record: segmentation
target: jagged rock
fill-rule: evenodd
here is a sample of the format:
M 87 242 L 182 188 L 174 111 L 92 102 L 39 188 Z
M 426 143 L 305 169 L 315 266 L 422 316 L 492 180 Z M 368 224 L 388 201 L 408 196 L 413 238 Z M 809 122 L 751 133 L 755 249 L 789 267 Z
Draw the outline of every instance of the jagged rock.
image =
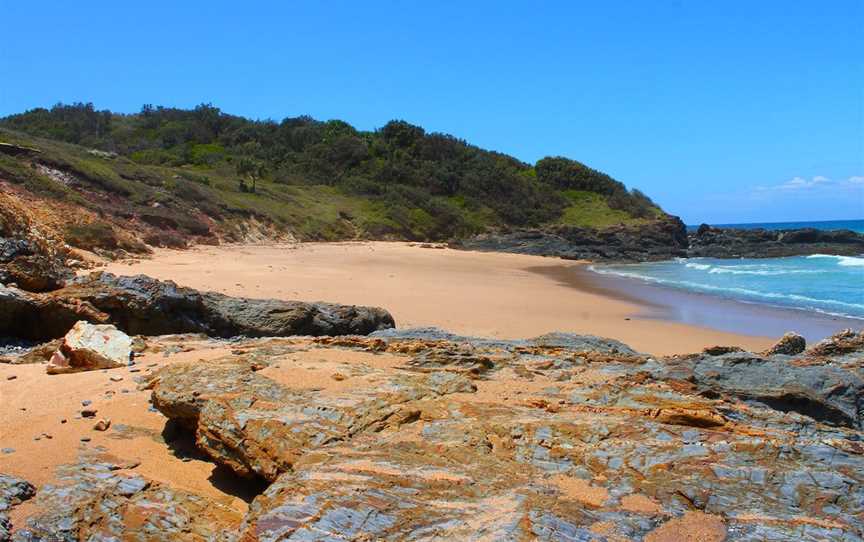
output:
M 559 540 L 676 540 L 691 535 L 700 540 L 860 540 L 864 530 L 864 447 L 854 405 L 861 404 L 861 386 L 855 365 L 837 366 L 829 355 L 811 363 L 808 354 L 767 356 L 737 351 L 655 359 L 599 338 L 557 334 L 530 340 L 508 341 L 459 337 L 436 330 L 392 330 L 365 337 L 337 337 L 290 343 L 292 348 L 351 349 L 350 361 L 329 364 L 310 351 L 313 366 L 278 348 L 280 339 L 242 341 L 231 356 L 208 362 L 172 364 L 156 373 L 150 382 L 153 403 L 166 416 L 195 433 L 197 445 L 213 459 L 240 474 L 263 476 L 271 485 L 253 501 L 239 529 L 240 540 L 430 540 L 434 539 Z M 297 377 L 312 371 L 325 388 L 300 387 Z M 788 399 L 795 394 L 810 401 L 808 409 Z M 464 371 L 472 363 L 482 365 L 483 371 Z
M 820 253 L 852 256 L 864 253 L 864 235 L 850 230 L 840 230 L 828 231 L 809 228 L 793 230 L 781 230 L 717 228 L 702 224 L 695 233 L 689 235 L 689 247 L 687 251 L 688 257 L 748 258 L 782 257 Z
M 473 383 L 460 375 L 439 372 L 421 375 L 399 374 L 391 376 L 374 375 L 355 383 L 355 389 L 327 405 L 318 393 L 291 390 L 253 372 L 253 366 L 244 360 L 226 359 L 205 364 L 193 363 L 174 364 L 157 372 L 151 379 L 153 405 L 168 417 L 178 421 L 195 432 L 197 445 L 209 456 L 243 476 L 256 475 L 272 481 L 280 474 L 289 470 L 296 459 L 324 444 L 348 439 L 356 433 L 379 429 L 413 415 L 408 403 L 451 393 L 474 391 Z
M 796 355 L 802 353 L 806 348 L 806 339 L 802 336 L 793 332 L 787 332 L 780 340 L 763 353 L 768 356 L 779 354 L 788 355 Z
M 864 423 L 864 410 L 860 406 L 864 397 L 864 381 L 859 367 L 845 367 L 839 364 L 809 362 L 808 358 L 815 355 L 824 356 L 828 351 L 836 353 L 845 352 L 846 343 L 857 344 L 859 359 L 864 352 L 860 335 L 843 335 L 840 339 L 830 340 L 820 347 L 815 347 L 798 358 L 789 359 L 786 355 L 759 355 L 735 350 L 672 358 L 653 373 L 656 378 L 673 378 L 693 383 L 703 394 L 716 397 L 730 396 L 761 403 L 777 410 L 802 414 L 822 422 L 860 429 Z
M 812 357 L 839 356 L 858 353 L 859 354 L 864 353 L 864 330 L 857 332 L 850 329 L 846 329 L 815 344 L 811 349 L 807 351 L 807 355 Z
M 58 483 L 42 487 L 36 496 L 37 513 L 26 520 L 26 527 L 16 532 L 13 538 L 15 542 L 99 540 L 130 540 L 155 542 L 167 540 L 233 542 L 240 517 L 236 511 L 195 495 L 154 483 L 127 470 L 131 466 L 113 458 L 88 453 L 78 464 L 58 467 Z
M 240 335 L 253 336 L 320 335 L 365 334 L 394 326 L 393 317 L 381 308 L 267 299 L 236 298 L 213 292 L 203 292 L 178 286 L 170 281 L 161 281 L 144 276 L 120 277 L 107 273 L 98 272 L 73 280 L 64 288 L 43 295 L 0 286 L 0 333 L 35 340 L 47 340 L 62 336 L 79 320 L 95 323 L 110 323 L 129 334 L 155 335 L 179 333 L 205 333 L 212 336 L 227 337 Z
M 35 489 L 33 485 L 26 481 L 17 477 L 4 474 L 0 474 L 0 542 L 5 542 L 11 539 L 12 525 L 7 514 L 11 509 L 14 506 L 33 497 L 35 493 Z
M 53 355 L 59 348 L 63 339 L 57 339 L 48 342 L 27 348 L 22 349 L 22 351 L 14 354 L 8 354 L 0 357 L 0 363 L 6 363 L 15 365 L 22 364 L 44 363 L 48 362 Z
M 678 217 L 667 216 L 662 219 L 634 226 L 621 225 L 600 229 L 565 226 L 553 226 L 540 229 L 521 229 L 510 232 L 488 233 L 450 243 L 452 247 L 470 250 L 504 252 L 548 256 L 556 256 L 568 259 L 589 259 L 593 261 L 616 261 L 620 262 L 662 260 L 686 255 L 687 243 L 686 228 Z
M 52 356 L 46 369 L 49 374 L 58 374 L 121 367 L 128 365 L 132 352 L 132 339 L 112 325 L 94 325 L 84 321 L 78 321 L 64 337 L 57 352 Z

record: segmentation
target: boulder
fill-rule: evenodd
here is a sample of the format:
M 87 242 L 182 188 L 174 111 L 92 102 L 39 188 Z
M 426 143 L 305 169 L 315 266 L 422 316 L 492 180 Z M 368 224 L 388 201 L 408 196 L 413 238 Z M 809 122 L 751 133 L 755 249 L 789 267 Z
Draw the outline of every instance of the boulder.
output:
M 64 337 L 57 352 L 52 356 L 46 369 L 49 374 L 58 374 L 121 367 L 128 365 L 132 354 L 132 339 L 113 325 L 94 325 L 84 321 L 78 321 Z
M 806 339 L 802 336 L 793 332 L 787 332 L 780 340 L 767 350 L 765 351 L 764 355 L 768 356 L 780 354 L 785 355 L 796 355 L 802 353 L 806 348 Z
M 216 337 L 249 336 L 324 335 L 366 334 L 393 327 L 395 323 L 390 313 L 381 308 L 267 299 L 237 298 L 214 292 L 202 292 L 189 288 L 180 287 L 171 281 L 161 281 L 142 275 L 127 277 L 97 272 L 69 282 L 63 289 L 41 294 L 0 286 L 0 334 L 40 341 L 62 337 L 79 319 L 96 324 L 112 324 L 128 334 L 153 335 L 185 333 L 203 333 Z

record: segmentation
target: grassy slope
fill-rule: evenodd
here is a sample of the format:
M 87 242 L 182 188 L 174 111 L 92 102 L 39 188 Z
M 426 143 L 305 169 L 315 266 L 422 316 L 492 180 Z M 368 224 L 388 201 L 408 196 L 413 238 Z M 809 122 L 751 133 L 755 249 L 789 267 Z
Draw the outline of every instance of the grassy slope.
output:
M 157 238 L 166 232 L 195 241 L 207 239 L 206 229 L 216 230 L 217 237 L 231 239 L 236 235 L 235 225 L 253 218 L 303 240 L 333 240 L 361 238 L 429 239 L 430 214 L 420 208 L 403 209 L 407 218 L 397 225 L 380 202 L 343 192 L 338 187 L 319 185 L 284 185 L 265 178 L 258 181 L 256 194 L 239 191 L 235 170 L 228 165 L 167 167 L 141 164 L 122 156 L 112 156 L 75 145 L 43 139 L 0 128 L 0 141 L 39 149 L 40 153 L 28 157 L 0 154 L 0 179 L 37 197 L 84 209 L 87 213 L 69 217 L 69 223 L 105 222 L 118 230 L 124 230 L 151 244 L 162 244 Z M 570 203 L 557 223 L 593 227 L 604 227 L 616 224 L 645 222 L 622 211 L 610 209 L 603 198 L 596 193 L 568 190 L 563 193 Z M 490 209 L 467 204 L 458 195 L 448 200 L 459 208 L 475 232 L 497 225 L 495 215 Z M 68 173 L 75 181 L 68 186 L 46 174 L 42 166 Z M 168 217 L 172 224 L 168 226 L 143 223 L 137 218 L 143 214 Z M 78 238 L 66 231 L 67 240 L 74 243 Z

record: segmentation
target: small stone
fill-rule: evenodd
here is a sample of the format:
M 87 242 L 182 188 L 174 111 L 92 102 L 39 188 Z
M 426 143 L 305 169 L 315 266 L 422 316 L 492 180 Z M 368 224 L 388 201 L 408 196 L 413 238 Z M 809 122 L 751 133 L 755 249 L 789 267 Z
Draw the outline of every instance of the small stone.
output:
M 15 450 L 14 448 L 10 448 L 6 447 L 8 448 L 4 448 L 1 450 L 3 454 L 11 454 L 15 452 Z
M 91 417 L 95 417 L 96 413 L 97 413 L 97 409 L 93 408 L 84 408 L 86 409 L 82 409 L 80 413 L 83 417 L 87 418 Z
M 91 400 L 85 400 L 81 401 L 82 406 L 86 407 L 87 406 L 88 406 L 93 403 L 92 402 Z
M 331 378 L 337 381 L 342 381 L 346 379 L 347 378 L 346 376 L 342 374 L 337 372 L 338 373 L 332 373 Z
M 101 419 L 94 425 L 93 429 L 97 431 L 105 431 L 109 428 L 111 424 L 111 420 L 109 419 Z
M 763 354 L 767 356 L 780 354 L 793 356 L 802 353 L 806 348 L 806 339 L 802 336 L 793 332 L 788 332 Z
M 8 382 L 9 381 L 17 379 L 17 376 L 15 375 L 10 375 L 8 376 L 7 377 Z
M 60 420 L 61 425 L 62 424 L 66 424 L 67 423 L 67 419 L 64 418 Z
M 82 442 L 90 442 L 92 438 L 84 436 L 86 437 L 81 437 L 80 440 Z
M 111 375 L 110 380 L 114 382 L 119 382 L 123 380 L 123 377 L 119 376 L 112 376 Z
M 132 368 L 128 371 L 131 373 L 136 373 L 141 371 L 141 369 L 139 368 Z

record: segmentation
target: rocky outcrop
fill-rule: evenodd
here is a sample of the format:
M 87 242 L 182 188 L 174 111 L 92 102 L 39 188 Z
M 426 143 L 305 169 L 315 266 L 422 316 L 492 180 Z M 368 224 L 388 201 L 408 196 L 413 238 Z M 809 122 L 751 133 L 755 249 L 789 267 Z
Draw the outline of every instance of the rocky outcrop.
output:
M 15 336 L 35 340 L 48 340 L 63 336 L 79 319 L 96 324 L 112 324 L 128 334 L 154 335 L 178 333 L 204 333 L 215 337 L 254 336 L 366 334 L 395 325 L 392 316 L 381 308 L 267 299 L 236 298 L 213 292 L 203 292 L 178 286 L 170 281 L 160 281 L 146 276 L 120 277 L 107 273 L 97 272 L 74 280 L 59 290 L 40 294 L 0 286 L 0 335 Z
M 33 214 L 26 204 L 0 189 L 0 284 L 8 285 L 13 284 L 22 289 L 30 291 L 47 291 L 61 287 L 73 274 L 67 265 L 68 248 L 62 241 L 42 227 L 33 218 Z
M 554 226 L 537 229 L 522 229 L 484 234 L 451 242 L 450 247 L 470 250 L 504 252 L 587 260 L 602 262 L 636 262 L 665 260 L 677 257 L 752 258 L 780 257 L 811 254 L 854 255 L 864 254 L 864 235 L 848 230 L 827 231 L 814 229 L 780 230 L 715 228 L 704 224 L 688 235 L 684 224 L 675 216 L 649 223 L 629 226 L 615 226 L 603 229 L 582 228 L 566 226 Z
M 15 284 L 25 290 L 38 292 L 47 291 L 61 287 L 73 274 L 61 258 L 46 253 L 32 242 L 25 239 L 0 237 L 0 284 Z
M 689 234 L 689 248 L 686 254 L 691 257 L 738 258 L 752 258 L 781 257 L 812 254 L 853 255 L 864 254 L 864 235 L 850 230 L 838 230 L 828 231 L 809 228 L 793 230 L 781 230 L 717 228 L 702 224 L 697 231 Z
M 122 367 L 128 365 L 132 354 L 132 339 L 112 325 L 94 325 L 84 321 L 78 321 L 64 337 L 57 350 L 50 359 L 46 368 L 47 374 L 61 374 L 75 372 Z
M 153 403 L 161 412 L 194 434 L 200 450 L 240 475 L 260 477 L 271 484 L 252 504 L 239 529 L 239 541 L 328 539 L 377 540 L 475 539 L 602 540 L 670 540 L 699 531 L 701 540 L 859 540 L 864 533 L 864 454 L 861 411 L 864 388 L 861 378 L 864 333 L 842 333 L 802 353 L 754 354 L 731 348 L 715 348 L 699 354 L 658 359 L 638 353 L 615 341 L 559 333 L 520 342 L 459 337 L 434 330 L 390 330 L 363 337 L 245 341 L 229 356 L 214 361 L 174 363 L 150 378 Z M 335 348 L 351 351 L 334 362 L 326 361 L 325 353 Z M 296 353 L 313 348 L 305 358 Z
M 196 495 L 157 484 L 133 472 L 135 465 L 112 457 L 92 452 L 83 454 L 80 463 L 58 467 L 58 482 L 41 489 L 36 498 L 37 511 L 12 537 L 13 542 L 100 540 L 122 540 L 159 541 L 165 540 L 229 542 L 236 539 L 235 533 L 241 517 L 236 511 Z
M 658 378 L 681 380 L 692 383 L 697 391 L 707 397 L 732 397 L 765 405 L 779 411 L 802 414 L 820 422 L 857 429 L 864 428 L 864 378 L 860 361 L 864 358 L 864 348 L 858 349 L 858 363 L 842 363 L 842 359 L 826 360 L 821 352 L 829 344 L 836 344 L 846 339 L 846 334 L 839 334 L 825 342 L 819 349 L 814 348 L 790 360 L 785 352 L 760 355 L 742 351 L 704 352 L 700 355 L 671 358 L 655 373 Z M 864 341 L 864 332 L 854 334 Z
M 603 229 L 584 228 L 568 226 L 556 226 L 539 229 L 525 229 L 499 233 L 489 233 L 451 243 L 452 247 L 470 250 L 504 252 L 588 260 L 622 262 L 662 260 L 686 256 L 687 238 L 685 226 L 676 216 L 637 225 L 615 226 Z
M 35 489 L 33 485 L 22 479 L 11 475 L 0 474 L 0 542 L 6 542 L 11 540 L 12 526 L 7 513 L 16 505 L 31 498 L 35 495 Z

